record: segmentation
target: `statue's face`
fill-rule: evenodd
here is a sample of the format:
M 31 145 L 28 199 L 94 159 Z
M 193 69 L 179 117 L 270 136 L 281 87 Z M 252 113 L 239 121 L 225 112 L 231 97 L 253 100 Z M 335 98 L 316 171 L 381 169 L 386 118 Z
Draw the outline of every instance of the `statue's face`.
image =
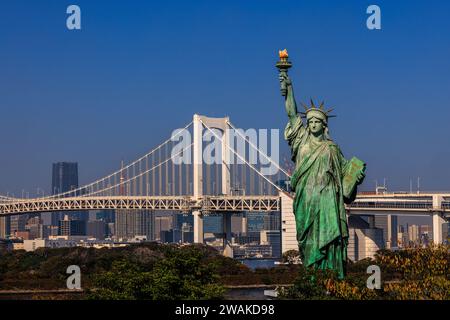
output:
M 312 117 L 314 118 L 309 119 L 308 124 L 308 125 L 310 132 L 316 135 L 319 135 L 323 133 L 324 129 L 324 123 L 319 119 Z

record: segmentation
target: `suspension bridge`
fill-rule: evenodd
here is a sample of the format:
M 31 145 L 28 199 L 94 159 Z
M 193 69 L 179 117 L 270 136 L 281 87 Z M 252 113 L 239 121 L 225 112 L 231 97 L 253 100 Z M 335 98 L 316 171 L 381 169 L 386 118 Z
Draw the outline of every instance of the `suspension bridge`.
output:
M 183 128 L 175 131 L 171 137 L 139 158 L 114 172 L 93 182 L 69 191 L 51 195 L 33 198 L 18 198 L 0 195 L 0 216 L 47 212 L 114 209 L 128 209 L 176 211 L 194 215 L 194 242 L 203 243 L 203 216 L 213 213 L 223 215 L 224 236 L 227 242 L 231 242 L 231 214 L 239 212 L 281 212 L 281 221 L 282 252 L 297 248 L 294 217 L 292 207 L 292 195 L 286 191 L 286 183 L 290 178 L 290 172 L 282 168 L 274 158 L 269 156 L 266 132 L 259 136 L 237 128 L 226 118 L 213 118 L 194 114 L 193 120 Z M 433 234 L 436 242 L 442 238 L 442 226 L 450 211 L 450 194 L 385 194 L 381 195 L 359 195 L 354 203 L 346 208 L 349 214 L 366 215 L 424 215 L 433 217 Z

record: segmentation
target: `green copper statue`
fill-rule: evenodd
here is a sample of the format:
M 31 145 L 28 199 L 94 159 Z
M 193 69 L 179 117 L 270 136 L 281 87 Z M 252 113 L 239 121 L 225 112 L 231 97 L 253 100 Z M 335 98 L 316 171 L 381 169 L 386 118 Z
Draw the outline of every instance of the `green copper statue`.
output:
M 280 71 L 281 92 L 285 99 L 285 105 L 289 120 L 285 130 L 285 138 L 288 142 L 292 152 L 292 159 L 295 163 L 295 170 L 291 178 L 291 188 L 295 192 L 294 207 L 297 235 L 301 260 L 305 266 L 323 270 L 330 269 L 335 271 L 340 278 L 344 278 L 347 255 L 348 231 L 345 203 L 350 203 L 355 199 L 357 185 L 364 180 L 365 163 L 354 157 L 349 161 L 345 159 L 340 149 L 330 138 L 328 128 L 329 111 L 324 110 L 323 103 L 317 108 L 311 100 L 311 107 L 305 107 L 305 112 L 298 114 L 291 81 L 287 74 L 287 69 L 291 67 L 286 50 L 282 50 L 280 54 L 280 60 L 276 65 Z M 301 119 L 306 117 L 306 126 Z

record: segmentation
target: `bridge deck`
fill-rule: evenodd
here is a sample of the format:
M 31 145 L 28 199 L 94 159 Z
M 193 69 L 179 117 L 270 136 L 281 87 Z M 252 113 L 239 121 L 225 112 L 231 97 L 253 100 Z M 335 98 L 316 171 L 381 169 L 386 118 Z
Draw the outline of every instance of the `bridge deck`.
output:
M 10 215 L 45 212 L 60 211 L 99 210 L 115 209 L 122 210 L 138 209 L 143 210 L 156 210 L 189 212 L 194 209 L 199 210 L 205 213 L 212 212 L 234 212 L 251 211 L 262 212 L 281 211 L 281 205 L 280 196 L 207 196 L 197 199 L 192 196 L 117 196 L 95 197 L 52 198 L 20 199 L 0 203 L 0 215 Z M 433 201 L 431 197 L 416 199 L 402 197 L 372 196 L 358 196 L 355 202 L 346 207 L 352 213 L 361 214 L 365 212 L 384 213 L 423 213 L 428 215 L 435 211 L 450 213 L 450 200 L 442 201 L 440 207 L 433 206 Z

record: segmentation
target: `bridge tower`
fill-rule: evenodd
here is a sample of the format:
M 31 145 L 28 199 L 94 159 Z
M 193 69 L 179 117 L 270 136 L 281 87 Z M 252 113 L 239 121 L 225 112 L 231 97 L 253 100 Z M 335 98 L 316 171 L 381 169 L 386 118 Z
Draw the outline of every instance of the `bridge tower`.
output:
M 444 216 L 443 218 L 444 213 L 442 209 L 442 206 L 443 196 L 438 194 L 437 195 L 433 195 L 433 208 L 432 223 L 433 241 L 436 245 L 442 243 L 443 234 L 442 229 L 443 225 L 445 222 Z
M 281 190 L 279 193 L 281 201 L 281 248 L 282 254 L 290 250 L 298 250 L 298 246 L 296 228 L 295 216 L 293 210 L 293 196 Z
M 194 114 L 193 119 L 193 196 L 196 202 L 202 201 L 204 196 L 203 185 L 203 124 L 204 124 L 213 129 L 218 129 L 222 131 L 221 158 L 221 178 L 222 176 L 221 191 L 222 195 L 230 195 L 230 170 L 229 165 L 230 161 L 230 152 L 227 147 L 230 137 L 228 127 L 229 118 L 212 118 Z M 194 224 L 194 243 L 203 243 L 203 216 L 200 210 L 193 210 Z M 224 232 L 227 243 L 231 241 L 231 213 L 227 213 L 223 215 L 224 219 Z

